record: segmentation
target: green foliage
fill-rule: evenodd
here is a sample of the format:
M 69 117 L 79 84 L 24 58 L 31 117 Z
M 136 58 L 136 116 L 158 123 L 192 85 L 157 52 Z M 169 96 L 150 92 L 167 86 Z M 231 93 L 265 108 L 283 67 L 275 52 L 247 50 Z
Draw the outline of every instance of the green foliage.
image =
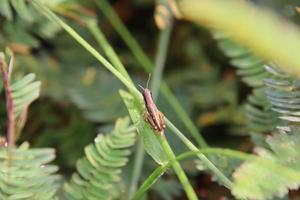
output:
M 249 129 L 254 132 L 261 133 L 269 133 L 274 130 L 278 122 L 278 117 L 276 113 L 272 111 L 270 102 L 269 101 L 266 96 L 265 92 L 265 88 L 254 89 L 252 96 L 251 94 L 248 98 L 248 102 L 245 106 L 245 113 L 249 121 Z
M 29 12 L 26 8 L 27 7 L 25 1 L 7 0 L 5 0 L 1 2 L 0 5 L 1 14 L 5 16 L 7 18 L 11 20 L 13 19 L 13 8 L 18 14 L 19 15 L 26 20 L 27 20 L 31 21 L 32 19 Z
M 248 97 L 248 102 L 245 107 L 245 113 L 248 119 L 248 126 L 254 141 L 257 145 L 265 147 L 255 148 L 258 155 L 264 159 L 268 159 L 290 167 L 299 170 L 299 166 L 298 162 L 299 154 L 297 148 L 299 145 L 299 132 L 297 126 L 299 121 L 298 116 L 298 91 L 299 85 L 298 81 L 273 64 L 264 67 L 264 62 L 260 59 L 254 56 L 250 51 L 234 42 L 226 34 L 218 33 L 213 34 L 218 41 L 219 46 L 231 59 L 231 63 L 238 68 L 237 73 L 242 76 L 242 80 L 248 85 L 255 88 L 252 95 Z M 276 196 L 280 198 L 287 194 L 289 189 L 298 189 L 300 181 L 296 177 L 292 177 L 277 169 L 271 169 L 256 161 L 250 160 L 241 165 L 233 175 L 234 179 L 234 184 L 232 190 L 233 194 L 239 198 L 262 199 L 274 199 Z M 263 137 L 258 136 L 258 133 L 272 133 L 265 143 Z M 274 131 L 276 126 L 280 126 L 280 133 Z M 290 126 L 283 126 L 289 122 Z M 278 117 L 286 121 L 280 121 Z M 266 179 L 270 181 L 266 185 Z M 291 126 L 293 124 L 297 127 Z
M 232 191 L 234 195 L 240 198 L 246 197 L 252 199 L 272 199 L 275 197 L 273 196 L 282 197 L 288 192 L 288 189 L 296 189 L 300 186 L 300 181 L 299 177 L 293 177 L 284 171 L 275 168 L 271 168 L 254 160 L 250 160 L 242 164 L 242 166 L 233 174 L 234 180 L 234 184 Z M 300 154 L 299 150 L 300 140 L 300 133 L 297 127 L 291 128 L 287 127 L 288 131 L 281 130 L 280 132 L 268 137 L 267 140 L 270 150 L 257 147 L 256 152 L 260 157 L 278 163 L 296 170 L 300 170 L 300 164 L 299 160 Z
M 56 166 L 47 164 L 55 158 L 54 150 L 45 148 L 37 149 L 30 149 L 28 143 L 24 143 L 17 148 L 0 147 L 0 198 L 9 200 L 18 199 L 47 200 L 55 199 L 55 196 L 60 185 L 59 183 L 60 177 L 54 174 L 58 169 Z
M 252 87 L 263 87 L 263 79 L 269 76 L 269 75 L 265 70 L 263 66 L 264 65 L 264 61 L 258 57 L 253 55 L 253 53 L 248 49 L 233 41 L 230 35 L 215 31 L 213 33 L 214 37 L 218 42 L 219 47 L 230 59 L 231 57 L 230 63 L 236 67 L 237 67 L 237 73 L 241 76 L 243 81 L 248 85 Z
M 54 37 L 61 28 L 56 24 L 50 21 L 45 20 L 39 13 L 34 10 L 31 4 L 29 4 L 22 0 L 4 0 L 0 2 L 0 14 L 9 20 L 4 22 L 3 26 L 4 30 L 0 35 L 0 44 L 4 46 L 6 45 L 13 44 L 24 45 L 23 47 L 27 48 L 38 47 L 40 43 L 35 35 L 37 35 L 43 38 L 50 38 Z M 48 4 L 53 7 L 58 6 L 64 2 L 62 1 L 47 1 Z
M 83 144 L 89 142 L 93 136 L 93 126 L 97 125 L 101 129 L 106 128 L 111 121 L 123 114 L 125 108 L 116 92 L 121 86 L 111 74 L 101 71 L 99 75 L 94 68 L 95 62 L 91 57 L 72 42 L 68 35 L 63 33 L 55 37 L 61 27 L 54 22 L 55 20 L 117 77 L 123 82 L 132 93 L 120 92 L 134 124 L 143 140 L 147 152 L 160 165 L 166 164 L 167 160 L 155 132 L 144 120 L 144 107 L 133 84 L 126 79 L 127 71 L 109 64 L 105 58 L 86 42 L 94 44 L 84 20 L 86 16 L 79 12 L 84 11 L 94 14 L 93 19 L 102 19 L 102 15 L 93 8 L 94 4 L 75 0 L 44 0 L 42 4 L 36 3 L 42 14 L 47 13 L 53 21 L 44 19 L 32 8 L 32 2 L 40 1 L 2 0 L 0 4 L 0 14 L 4 20 L 1 23 L 0 45 L 9 45 L 21 52 L 23 57 L 29 58 L 29 71 L 33 71 L 31 63 L 37 64 L 34 73 L 41 77 L 46 90 L 44 98 L 39 105 L 48 108 L 40 111 L 46 119 L 32 118 L 28 131 L 31 135 L 27 135 L 37 145 L 54 145 L 60 153 L 65 153 L 57 161 L 64 160 L 71 169 Z M 186 18 L 201 22 L 195 16 L 199 14 L 200 18 L 219 30 L 224 30 L 230 34 L 215 33 L 219 46 L 230 59 L 230 63 L 237 67 L 237 72 L 245 83 L 254 89 L 245 107 L 245 114 L 248 119 L 247 127 L 255 141 L 257 154 L 267 163 L 271 161 L 299 171 L 298 154 L 299 140 L 299 81 L 273 65 L 264 67 L 264 60 L 254 56 L 251 50 L 268 60 L 272 58 L 280 63 L 285 63 L 292 72 L 298 72 L 298 29 L 285 22 L 273 23 L 277 19 L 267 11 L 251 6 L 238 5 L 233 1 L 205 1 L 191 1 L 183 0 L 178 4 Z M 253 146 L 247 141 L 231 140 L 233 131 L 228 128 L 235 118 L 240 118 L 236 114 L 240 107 L 239 86 L 231 71 L 223 68 L 228 63 L 218 60 L 202 61 L 216 54 L 207 51 L 199 57 L 198 50 L 194 48 L 194 58 L 190 59 L 191 54 L 181 50 L 183 46 L 182 42 L 173 42 L 168 61 L 169 68 L 164 76 L 168 82 L 175 85 L 180 100 L 185 100 L 192 116 L 198 117 L 199 124 L 205 126 L 204 130 L 213 146 L 217 143 L 228 146 L 220 137 L 212 137 L 210 133 L 222 130 L 222 135 L 228 136 L 232 146 L 248 150 Z M 77 168 L 78 172 L 73 175 L 70 182 L 64 185 L 66 199 L 105 199 L 118 198 L 121 167 L 126 164 L 130 152 L 128 148 L 134 144 L 135 138 L 133 127 L 128 125 L 128 118 L 117 122 L 116 128 L 108 135 L 99 135 L 92 144 L 85 148 L 85 157 L 78 161 Z M 57 168 L 45 165 L 52 160 L 53 152 L 43 153 L 44 149 L 29 149 L 23 145 L 17 149 L 0 148 L 0 154 L 5 153 L 13 158 L 0 157 L 2 165 L 21 162 L 19 158 L 30 162 L 30 167 L 36 161 L 35 169 L 20 165 L 8 171 L 12 180 L 19 176 L 25 180 L 12 185 L 3 179 L 6 185 L 0 184 L 0 195 L 3 190 L 6 196 L 0 196 L 4 200 L 9 194 L 11 199 L 55 199 L 58 177 L 53 174 Z M 293 176 L 282 168 L 271 167 L 263 162 L 253 159 L 245 162 L 234 174 L 233 194 L 242 198 L 266 199 L 280 197 L 289 190 L 299 187 L 299 176 Z M 27 107 L 39 94 L 40 82 L 35 81 L 35 75 L 29 74 L 12 85 L 13 99 L 17 118 L 27 111 Z M 165 96 L 166 106 L 160 106 L 166 115 L 177 119 L 175 128 L 185 123 L 193 133 L 198 134 L 198 129 L 185 114 L 170 94 Z M 153 185 L 154 197 L 170 199 L 181 193 L 175 180 L 170 173 L 166 181 Z M 207 157 L 228 177 L 240 163 L 229 159 L 221 154 Z M 193 40 L 184 38 L 176 41 L 189 41 L 201 49 L 210 49 L 210 45 L 202 47 L 199 42 L 208 41 L 206 36 L 194 34 L 193 29 L 185 29 L 186 23 L 177 26 L 173 36 L 177 37 L 185 32 L 191 32 L 195 35 Z M 138 17 L 132 14 L 133 7 L 126 0 L 124 4 L 130 7 L 121 18 L 129 24 L 138 22 Z M 151 68 L 151 62 L 130 36 L 134 51 L 138 51 L 147 70 Z M 94 27 L 103 25 L 103 31 L 109 35 L 113 43 L 119 44 L 107 23 L 100 20 Z M 136 30 L 137 37 L 146 38 L 144 46 L 151 50 L 154 46 L 150 44 L 157 38 L 143 34 L 145 30 L 141 29 L 142 35 Z M 71 20 L 73 29 L 54 15 L 51 10 Z M 167 73 L 176 71 L 178 66 L 177 77 L 170 77 Z M 25 188 L 29 181 L 40 187 Z M 147 5 L 148 0 L 138 0 L 138 5 Z M 183 69 L 193 59 L 193 68 Z M 20 75 L 28 73 L 27 69 L 20 68 Z M 186 150 L 173 143 L 178 152 Z M 77 112 L 76 107 L 80 109 L 87 121 Z M 54 99 L 52 107 L 43 106 Z M 291 37 L 286 37 L 287 42 L 281 38 L 291 32 Z M 171 103 L 177 112 L 176 116 L 170 108 Z M 114 8 L 122 10 L 122 4 L 117 4 Z M 20 67 L 24 65 L 24 60 L 18 59 Z M 138 69 L 129 68 L 130 75 Z M 262 133 L 270 134 L 266 141 Z M 120 31 L 130 35 L 124 27 Z M 14 193 L 28 189 L 27 193 Z M 191 165 L 187 165 L 186 169 L 189 173 Z M 198 165 L 203 171 L 203 162 Z M 14 191 L 17 185 L 23 188 Z M 44 9 L 43 3 L 51 9 Z M 132 64 L 125 56 L 125 62 Z M 279 133 L 273 130 L 279 126 Z M 203 110 L 209 115 L 201 115 Z M 164 102 L 159 98 L 158 105 Z M 214 129 L 217 124 L 223 127 Z M 150 188 L 153 182 L 144 187 Z M 248 16 L 252 10 L 255 15 Z M 121 44 L 119 50 L 123 56 Z M 153 168 L 153 161 L 148 168 Z M 245 28 L 237 28 L 242 24 Z M 163 174 L 159 173 L 156 180 Z M 149 20 L 143 18 L 143 23 Z M 33 174 L 35 178 L 27 177 Z M 54 110 L 50 115 L 49 110 Z M 49 196 L 44 195 L 49 191 Z M 43 174 L 38 176 L 34 173 Z
M 85 157 L 81 159 L 77 162 L 77 173 L 73 174 L 70 182 L 65 184 L 64 187 L 65 192 L 64 195 L 66 199 L 85 199 L 89 200 L 94 199 L 111 199 L 118 191 L 115 183 L 120 181 L 121 168 L 127 163 L 130 152 L 129 148 L 135 143 L 135 137 L 136 135 L 133 127 L 129 125 L 129 119 L 127 118 L 117 120 L 114 130 L 111 133 L 106 135 L 100 134 L 96 137 L 94 144 L 91 144 L 85 148 Z
M 29 104 L 39 97 L 41 81 L 34 81 L 36 76 L 34 75 L 36 74 L 28 74 L 20 80 L 17 81 L 11 85 L 11 88 L 14 106 L 16 117 L 17 117 L 26 109 Z
M 272 109 L 278 113 L 280 118 L 288 122 L 292 123 L 296 123 L 300 121 L 299 112 L 300 107 L 299 102 L 300 97 L 299 86 L 299 80 L 288 74 L 282 70 L 278 66 L 274 65 L 267 65 L 266 68 L 269 72 L 273 74 L 273 78 L 265 79 L 265 84 L 269 87 L 266 91 L 269 100 L 272 105 Z
M 81 78 L 82 78 L 82 81 L 79 81 L 75 84 L 71 85 L 69 91 L 70 99 L 77 107 L 81 109 L 85 117 L 89 120 L 93 122 L 106 122 L 113 121 L 116 117 L 126 113 L 120 97 L 117 92 L 122 86 L 113 76 L 104 70 L 98 71 L 94 68 L 88 68 Z
M 177 182 L 174 180 L 168 180 L 160 179 L 153 187 L 152 189 L 156 192 L 158 196 L 165 200 L 172 200 L 177 197 L 177 199 L 180 195 L 181 191 L 181 187 L 178 182 Z
M 60 112 L 60 118 L 57 117 L 57 113 L 55 109 L 55 104 L 47 102 L 46 105 L 44 100 L 44 102 L 40 102 L 34 105 L 35 109 L 30 111 L 31 117 L 37 119 L 37 118 L 41 119 L 30 123 L 37 127 L 45 126 L 40 131 L 41 136 L 36 138 L 34 142 L 35 147 L 39 147 L 50 146 L 56 149 L 57 158 L 55 160 L 57 164 L 59 164 L 62 173 L 66 172 L 69 174 L 75 167 L 77 159 L 78 159 L 84 155 L 83 149 L 87 145 L 94 139 L 96 135 L 94 126 L 90 122 L 85 120 L 80 114 L 80 111 L 75 111 L 74 106 L 68 109 Z M 22 136 L 21 139 L 27 140 L 31 139 L 29 134 L 25 132 Z M 84 133 L 84 137 L 82 137 L 82 133 Z M 65 118 L 68 114 L 68 119 Z M 62 126 L 62 121 L 65 123 Z
M 182 0 L 177 4 L 184 18 L 192 21 L 198 24 L 204 25 L 210 28 L 215 28 L 230 35 L 234 41 L 238 42 L 249 49 L 253 52 L 266 60 L 275 62 L 285 67 L 288 71 L 299 75 L 300 69 L 300 59 L 298 56 L 300 52 L 300 46 L 297 44 L 300 39 L 300 29 L 295 25 L 275 14 L 275 13 L 257 6 L 250 2 L 230 1 L 223 0 L 219 1 L 209 1 L 211 0 L 197 1 Z M 243 28 L 236 28 L 241 26 L 239 25 L 243 25 Z
M 263 80 L 266 86 L 261 92 L 265 93 L 272 110 L 276 112 L 276 115 L 270 115 L 269 119 L 277 115 L 282 121 L 278 121 L 274 124 L 279 128 L 279 132 L 273 132 L 272 136 L 269 136 L 266 141 L 267 145 L 266 148 L 257 148 L 256 151 L 260 157 L 271 160 L 292 168 L 296 170 L 300 170 L 299 156 L 300 156 L 298 148 L 300 143 L 298 108 L 299 84 L 298 80 L 289 75 L 277 66 L 275 64 L 265 65 L 266 70 L 271 75 Z M 296 189 L 300 186 L 300 181 L 299 179 L 288 176 L 285 172 L 279 173 L 255 161 L 247 161 L 233 174 L 235 180 L 232 192 L 237 196 L 258 199 L 271 199 L 275 196 L 280 197 L 280 198 L 287 194 L 289 189 Z M 271 180 L 267 185 L 265 182 L 266 180 Z M 261 121 L 262 125 L 268 122 Z
M 126 92 L 122 90 L 120 90 L 120 94 L 127 108 L 132 120 L 138 131 L 138 132 L 142 139 L 144 144 L 144 147 L 147 152 L 158 164 L 162 164 L 166 162 L 168 160 L 167 159 L 158 139 L 159 138 L 155 135 L 159 133 L 157 133 L 150 127 L 149 123 L 146 123 L 143 116 L 144 109 L 140 108 L 140 103 L 133 96 Z
M 217 39 L 219 47 L 227 56 L 231 58 L 230 63 L 237 68 L 237 74 L 241 76 L 242 80 L 251 87 L 255 88 L 253 94 L 248 97 L 248 102 L 245 106 L 245 114 L 248 120 L 247 125 L 252 135 L 260 133 L 268 133 L 274 130 L 278 121 L 277 118 L 277 114 L 271 109 L 271 105 L 269 101 L 266 96 L 265 91 L 264 84 L 263 80 L 272 76 L 266 71 L 264 67 L 264 61 L 256 56 L 248 49 L 233 41 L 230 36 L 220 32 L 214 31 L 214 38 Z

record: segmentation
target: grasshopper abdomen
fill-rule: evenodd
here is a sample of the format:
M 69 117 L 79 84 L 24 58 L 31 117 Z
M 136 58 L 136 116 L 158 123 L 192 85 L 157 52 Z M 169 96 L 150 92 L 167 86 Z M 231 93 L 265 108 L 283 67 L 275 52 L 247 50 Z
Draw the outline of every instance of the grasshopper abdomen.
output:
M 165 127 L 164 120 L 164 116 L 157 108 L 153 100 L 151 91 L 147 88 L 144 89 L 143 90 L 143 96 L 145 104 L 147 111 L 146 116 L 145 116 L 147 121 L 149 122 L 153 129 L 160 133 L 162 135 Z

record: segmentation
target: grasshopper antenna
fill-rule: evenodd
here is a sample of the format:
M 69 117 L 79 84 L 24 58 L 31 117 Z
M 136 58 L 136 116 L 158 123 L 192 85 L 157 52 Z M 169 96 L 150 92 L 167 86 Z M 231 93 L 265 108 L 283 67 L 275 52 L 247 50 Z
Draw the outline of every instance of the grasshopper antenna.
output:
M 149 74 L 148 79 L 146 84 L 146 88 L 145 88 L 139 84 L 137 85 L 144 91 L 146 89 L 148 89 L 149 82 L 151 77 L 151 74 Z
M 139 84 L 137 85 L 143 90 L 145 90 L 145 88 Z
M 151 77 L 151 74 L 149 72 L 148 79 L 146 84 L 146 88 L 148 88 Z

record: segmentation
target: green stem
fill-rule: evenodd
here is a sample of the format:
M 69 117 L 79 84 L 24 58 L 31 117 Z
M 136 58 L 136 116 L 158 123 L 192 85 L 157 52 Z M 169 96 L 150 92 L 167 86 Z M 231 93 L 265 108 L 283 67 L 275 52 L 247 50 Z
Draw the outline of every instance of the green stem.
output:
M 132 83 L 133 83 L 123 64 L 122 63 L 116 53 L 107 40 L 105 36 L 95 21 L 91 21 L 86 24 L 88 24 L 88 28 L 92 34 L 95 38 L 99 45 L 104 51 L 104 52 L 112 64 Z M 129 198 L 130 199 L 131 199 L 136 190 L 141 173 L 144 159 L 145 152 L 144 150 L 144 146 L 141 140 L 138 140 L 137 144 L 137 148 L 135 152 L 134 164 L 132 172 L 132 176 L 128 194 Z
M 104 51 L 104 52 L 110 61 L 125 77 L 133 83 L 124 66 L 118 57 L 116 53 L 110 45 L 100 28 L 98 27 L 96 22 L 94 21 L 88 23 L 88 28 L 95 38 L 99 45 Z M 131 199 L 136 190 L 141 173 L 143 164 L 144 158 L 145 153 L 143 144 L 141 140 L 138 140 L 137 146 L 137 150 L 135 151 L 134 166 L 133 166 L 131 182 L 129 187 L 129 191 L 128 193 L 129 199 Z
M 170 161 L 156 168 L 147 178 L 136 192 L 133 197 L 132 200 L 140 200 L 149 188 L 167 171 L 172 162 Z M 190 151 L 183 153 L 176 157 L 176 161 L 180 161 L 191 157 L 197 155 L 198 153 L 202 153 L 199 151 L 195 152 L 193 151 Z
M 166 172 L 171 164 L 171 161 L 168 162 L 156 168 L 147 178 L 139 188 L 134 195 L 132 199 L 133 200 L 140 200 L 149 188 Z M 176 157 L 176 160 L 179 161 L 189 158 L 198 154 L 198 153 L 202 153 L 199 151 L 196 152 L 192 151 L 188 151 L 188 152 L 183 153 Z
M 101 63 L 119 79 L 131 92 L 136 98 L 141 99 L 141 96 L 139 92 L 131 82 L 127 80 L 127 78 L 123 76 L 123 74 L 113 67 L 110 62 L 109 62 L 100 54 L 88 43 L 73 29 L 64 22 L 59 18 L 50 10 L 45 6 L 42 4 L 37 0 L 31 0 L 34 6 L 36 6 L 41 13 L 46 15 L 49 19 L 57 23 L 71 36 L 89 52 Z M 175 172 L 177 171 L 180 180 L 182 181 L 186 181 L 187 179 L 184 173 L 179 173 L 183 172 L 181 168 L 178 164 L 174 164 L 174 168 Z M 185 188 L 188 195 L 188 196 L 193 197 L 194 191 L 191 192 L 191 188 L 192 187 L 183 185 Z M 172 153 L 173 153 L 171 149 L 169 149 Z M 163 146 L 167 147 L 166 145 Z
M 168 49 L 171 34 L 172 30 L 172 25 L 168 26 L 165 30 L 161 31 L 159 35 L 158 48 L 155 59 L 155 66 L 152 78 L 151 86 L 150 86 L 152 93 L 154 101 L 156 101 L 162 77 L 163 69 L 164 69 L 167 52 L 167 47 Z M 140 172 L 142 168 L 142 165 L 144 157 L 143 158 L 145 152 L 144 148 L 141 146 L 142 147 L 138 148 L 136 152 L 135 163 L 133 170 L 133 175 L 129 192 L 130 199 L 136 190 L 137 183 L 139 179 L 140 173 L 138 174 L 137 175 L 136 171 Z M 139 161 L 139 166 L 138 164 Z
M 193 188 L 186 175 L 184 171 L 177 160 L 175 155 L 168 143 L 164 135 L 160 136 L 158 136 L 160 142 L 165 152 L 171 163 L 172 167 L 174 170 L 184 189 L 189 200 L 197 200 L 198 198 Z
M 169 105 L 174 109 L 175 113 L 179 116 L 181 120 L 194 138 L 198 144 L 201 148 L 207 148 L 208 146 L 205 141 L 201 134 L 202 133 L 199 133 L 198 129 L 194 124 L 188 115 L 179 102 L 173 94 L 168 86 L 165 82 L 162 82 L 161 86 L 161 90 L 163 95 L 168 102 Z
M 208 168 L 209 169 L 219 178 L 219 180 L 223 182 L 224 186 L 225 186 L 230 189 L 232 188 L 232 184 L 231 180 L 226 177 L 204 154 L 199 153 L 197 156 Z M 165 120 L 167 126 L 176 136 L 180 138 L 180 139 L 191 151 L 198 152 L 199 149 L 192 143 L 182 134 L 180 130 L 178 130 L 166 117 Z
M 264 159 L 258 156 L 238 151 L 229 149 L 215 148 L 204 148 L 197 151 L 191 151 L 183 153 L 176 157 L 176 161 L 178 161 L 189 158 L 198 154 L 206 154 L 221 155 L 240 160 L 247 161 L 251 160 L 260 163 L 260 164 L 269 168 L 279 173 L 286 173 L 290 175 L 292 177 L 296 177 L 300 179 L 300 173 L 297 171 L 289 167 L 287 167 L 271 160 Z M 170 161 L 155 169 L 142 184 L 135 194 L 132 200 L 137 200 L 141 199 L 145 192 L 158 180 L 160 176 L 162 176 L 171 164 L 172 162 Z M 243 198 L 246 199 L 248 198 Z
M 110 63 L 96 50 L 87 42 L 72 28 L 64 22 L 45 6 L 42 4 L 37 0 L 31 0 L 33 4 L 33 5 L 37 7 L 39 11 L 46 15 L 50 20 L 55 22 L 59 24 L 65 31 L 83 47 L 94 56 L 97 60 L 120 80 L 129 90 L 136 97 L 140 99 L 141 98 L 141 94 L 140 93 L 133 84 L 126 79 L 118 70 L 113 67 L 111 63 Z
M 127 78 L 128 82 L 129 80 L 133 85 L 133 81 L 131 79 L 124 66 L 118 57 L 116 53 L 111 46 L 107 40 L 105 36 L 101 30 L 98 26 L 96 22 L 94 20 L 87 23 L 87 26 L 90 32 L 92 33 L 99 45 L 104 51 L 104 52 L 110 61 L 117 70 L 122 73 L 123 76 Z
M 117 32 L 131 51 L 137 60 L 145 70 L 147 73 L 151 73 L 153 65 L 148 56 L 144 52 L 138 43 L 126 27 L 107 1 L 108 0 L 94 0 L 96 4 L 101 10 L 106 17 L 111 23 Z M 161 90 L 162 94 L 168 102 L 172 107 L 177 115 L 181 120 L 194 138 L 200 147 L 204 148 L 208 146 L 207 145 L 204 139 L 199 131 L 179 102 L 173 94 L 167 85 L 163 80 L 160 90 Z
M 141 173 L 144 160 L 145 151 L 144 150 L 144 146 L 141 139 L 138 140 L 137 149 L 135 155 L 134 164 L 132 172 L 132 177 L 131 182 L 129 188 L 129 199 L 131 199 L 136 191 L 138 183 Z
M 158 98 L 158 93 L 160 86 L 162 78 L 163 70 L 165 65 L 167 53 L 167 51 L 169 44 L 170 41 L 173 24 L 172 19 L 168 27 L 161 31 L 158 44 L 159 44 L 158 49 L 157 53 L 156 51 L 155 64 L 154 71 L 152 77 L 151 86 L 150 86 L 152 93 L 154 101 Z
M 156 55 L 154 72 L 153 72 L 151 88 L 154 100 L 158 98 L 158 91 L 160 86 L 163 70 L 165 63 L 167 53 L 167 49 L 169 45 L 170 38 L 172 30 L 172 24 L 171 24 L 160 33 L 158 44 L 158 49 Z M 99 45 L 104 51 L 104 52 L 110 61 L 125 77 L 132 82 L 124 66 L 121 62 L 117 55 L 105 37 L 103 33 L 95 21 L 91 21 L 86 24 L 88 24 L 88 28 L 95 38 Z M 132 172 L 132 176 L 131 183 L 129 187 L 129 198 L 131 198 L 134 193 L 136 189 L 142 167 L 143 166 L 144 152 L 143 144 L 139 141 L 135 157 L 134 166 Z
M 138 200 L 142 199 L 143 196 L 147 191 L 159 178 L 159 177 L 163 175 L 165 171 L 167 171 L 168 168 L 170 164 L 170 162 L 169 162 L 165 164 L 161 166 L 160 166 L 153 171 L 147 178 L 136 192 L 132 198 L 132 200 Z
M 9 68 L 5 60 L 5 54 L 2 52 L 0 52 L 0 73 L 2 77 L 2 82 L 5 94 L 6 104 L 7 120 L 8 118 L 7 127 L 7 133 L 8 147 L 13 147 L 15 144 L 16 133 L 15 128 L 16 121 L 15 120 L 15 110 L 12 92 L 11 87 Z M 13 56 L 9 64 L 10 66 L 13 62 Z
M 111 23 L 115 29 L 119 34 L 126 44 L 132 51 L 140 64 L 142 64 L 146 69 L 149 74 L 152 70 L 153 66 L 150 60 L 144 53 L 140 46 L 123 23 L 119 17 L 114 11 L 111 7 L 107 0 L 93 0 L 96 4 Z

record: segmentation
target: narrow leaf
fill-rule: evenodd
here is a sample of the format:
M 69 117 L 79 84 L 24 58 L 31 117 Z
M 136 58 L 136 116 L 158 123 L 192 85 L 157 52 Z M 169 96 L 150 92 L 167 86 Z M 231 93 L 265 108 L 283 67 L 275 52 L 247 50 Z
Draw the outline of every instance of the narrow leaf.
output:
M 125 91 L 121 90 L 119 92 L 127 108 L 133 122 L 138 131 L 138 132 L 142 139 L 145 147 L 146 152 L 160 165 L 167 162 L 164 152 L 157 137 L 157 133 L 153 131 L 153 130 L 148 123 L 146 123 L 143 117 L 143 109 L 140 109 L 140 104 L 135 98 Z

